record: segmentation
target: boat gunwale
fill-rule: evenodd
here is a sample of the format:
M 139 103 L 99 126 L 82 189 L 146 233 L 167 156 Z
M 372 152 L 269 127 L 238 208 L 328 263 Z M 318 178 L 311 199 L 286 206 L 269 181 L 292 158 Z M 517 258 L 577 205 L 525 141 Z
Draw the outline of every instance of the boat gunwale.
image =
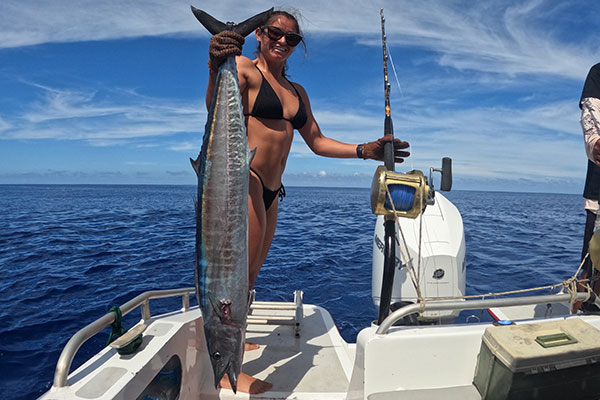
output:
M 100 318 L 82 328 L 71 337 L 63 349 L 60 355 L 56 365 L 53 383 L 53 387 L 61 388 L 67 386 L 67 380 L 70 368 L 75 355 L 81 346 L 89 339 L 107 327 L 115 321 L 115 313 L 109 312 Z M 147 291 L 142 293 L 119 307 L 123 316 L 141 306 L 142 319 L 144 323 L 148 322 L 152 317 L 149 304 L 151 299 L 177 297 L 182 296 L 182 310 L 186 311 L 190 308 L 189 295 L 195 293 L 195 287 L 185 287 L 187 288 Z

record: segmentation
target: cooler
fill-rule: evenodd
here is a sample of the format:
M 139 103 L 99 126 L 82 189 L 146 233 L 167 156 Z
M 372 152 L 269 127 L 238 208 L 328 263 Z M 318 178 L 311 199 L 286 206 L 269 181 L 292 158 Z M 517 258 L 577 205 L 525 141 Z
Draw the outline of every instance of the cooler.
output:
M 484 400 L 517 399 L 592 399 L 596 400 L 600 398 L 600 331 L 579 318 L 570 318 L 562 320 L 539 323 L 488 327 L 484 333 L 475 374 L 474 383 Z

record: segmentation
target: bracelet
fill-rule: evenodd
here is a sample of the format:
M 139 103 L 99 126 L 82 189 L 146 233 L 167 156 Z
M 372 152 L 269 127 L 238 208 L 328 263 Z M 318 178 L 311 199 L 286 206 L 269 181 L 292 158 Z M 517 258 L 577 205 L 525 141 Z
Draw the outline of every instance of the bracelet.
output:
M 357 157 L 363 159 L 363 144 L 359 144 L 358 146 L 357 144 L 356 151 Z

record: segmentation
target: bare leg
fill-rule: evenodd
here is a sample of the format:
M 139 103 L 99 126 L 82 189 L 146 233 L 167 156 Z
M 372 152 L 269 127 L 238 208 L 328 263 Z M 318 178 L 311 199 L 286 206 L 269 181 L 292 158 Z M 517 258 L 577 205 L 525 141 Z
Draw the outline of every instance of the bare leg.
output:
M 243 393 L 256 394 L 263 393 L 271 389 L 273 385 L 270 383 L 250 376 L 242 372 L 238 377 L 237 386 L 237 391 Z M 219 385 L 221 388 L 232 389 L 227 374 L 225 374 L 221 380 Z
M 262 247 L 259 254 L 250 262 L 250 270 L 249 281 L 250 289 L 254 288 L 254 283 L 270 249 L 276 228 L 277 222 L 278 202 L 276 198 L 275 200 L 266 212 L 266 224 L 262 240 Z
M 245 342 L 244 349 L 244 351 L 249 351 L 254 350 L 259 348 L 259 345 L 254 343 Z
M 255 258 L 254 262 L 250 261 L 250 272 L 249 281 L 250 291 L 254 286 L 255 281 L 267 255 L 273 239 L 277 221 L 277 210 L 278 204 L 276 199 L 267 212 L 266 232 L 263 238 L 263 245 L 258 259 Z M 259 344 L 249 343 L 246 341 L 244 351 L 254 350 L 259 348 Z
M 256 260 L 258 260 L 263 251 L 263 245 L 267 223 L 266 213 L 262 196 L 262 184 L 256 175 L 250 171 L 249 194 L 249 218 L 248 222 L 249 230 L 248 254 L 249 258 L 249 287 L 250 291 L 254 287 L 254 283 L 262 264 L 257 264 Z

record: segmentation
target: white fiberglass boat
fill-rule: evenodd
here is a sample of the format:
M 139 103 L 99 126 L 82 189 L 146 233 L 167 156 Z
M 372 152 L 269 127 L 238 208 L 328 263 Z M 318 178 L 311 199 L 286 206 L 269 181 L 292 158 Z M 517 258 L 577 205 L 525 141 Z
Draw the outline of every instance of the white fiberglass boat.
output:
M 568 293 L 537 296 L 479 299 L 446 298 L 464 295 L 464 238 L 460 214 L 450 202 L 439 194 L 429 196 L 428 205 L 421 218 L 403 220 L 396 228 L 404 237 L 405 248 L 398 239 L 396 250 L 404 257 L 394 262 L 396 274 L 390 300 L 400 308 L 360 332 L 355 343 L 347 343 L 342 339 L 329 313 L 321 307 L 302 303 L 302 292 L 297 291 L 290 303 L 253 301 L 248 319 L 247 341 L 258 344 L 260 349 L 246 352 L 242 372 L 273 383 L 273 390 L 257 395 L 235 393 L 227 389 L 215 389 L 213 375 L 204 337 L 202 316 L 198 307 L 189 307 L 193 288 L 144 293 L 119 307 L 123 315 L 140 308 L 142 319 L 124 338 L 105 348 L 76 370 L 69 372 L 74 355 L 82 343 L 115 321 L 115 313 L 110 313 L 76 333 L 67 344 L 57 364 L 53 387 L 40 398 L 47 400 L 88 399 L 287 399 L 419 399 L 600 398 L 600 315 L 569 314 L 569 302 L 575 298 Z M 462 324 L 447 323 L 460 310 L 488 309 L 497 321 Z M 151 315 L 150 300 L 174 296 L 182 297 L 182 308 L 163 315 Z M 379 219 L 374 236 L 374 283 L 383 275 L 381 253 L 389 251 L 380 243 L 386 240 Z M 141 345 L 131 354 L 119 354 L 129 341 L 141 334 Z M 381 285 L 374 284 L 374 302 L 380 303 Z M 413 279 L 423 284 L 419 290 L 409 287 Z M 411 263 L 414 267 L 413 278 L 406 277 Z M 579 300 L 587 299 L 588 294 L 572 294 Z M 391 179 L 405 179 L 399 173 Z

